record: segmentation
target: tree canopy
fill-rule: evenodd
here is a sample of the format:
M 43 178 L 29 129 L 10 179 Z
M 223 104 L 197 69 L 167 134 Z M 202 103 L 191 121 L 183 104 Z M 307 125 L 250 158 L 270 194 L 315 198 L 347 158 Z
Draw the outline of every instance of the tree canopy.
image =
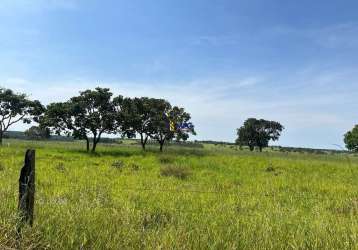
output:
M 24 123 L 29 124 L 33 121 L 38 122 L 45 109 L 41 103 L 37 100 L 33 101 L 29 100 L 25 94 L 20 94 L 14 93 L 11 89 L 0 88 L 0 145 L 2 145 L 3 137 L 5 132 L 14 124 L 22 121 Z
M 159 142 L 161 152 L 163 150 L 163 146 L 165 142 L 175 139 L 178 141 L 182 140 L 185 141 L 189 138 L 189 134 L 195 135 L 194 125 L 190 126 L 190 128 L 186 130 L 181 129 L 181 125 L 186 122 L 188 122 L 191 118 L 190 114 L 185 112 L 185 110 L 176 106 L 172 107 L 168 101 L 161 99 L 153 99 L 151 106 L 151 115 L 152 113 L 151 121 L 151 125 L 155 132 L 151 135 L 151 138 Z
M 356 125 L 352 130 L 347 132 L 344 136 L 344 141 L 348 150 L 358 152 L 358 125 Z
M 145 147 L 148 140 L 155 132 L 152 121 L 154 116 L 155 112 L 153 112 L 152 105 L 155 101 L 155 99 L 146 97 L 142 97 L 140 98 L 125 98 L 122 103 L 122 130 L 124 134 L 128 137 L 135 137 L 137 133 L 140 137 L 140 140 L 143 150 L 145 150 Z
M 270 141 L 274 141 L 278 140 L 284 128 L 279 122 L 265 120 L 263 119 L 249 118 L 244 122 L 243 126 L 238 129 L 237 130 L 238 139 L 237 137 L 236 143 L 242 146 L 248 146 L 252 152 L 256 146 L 261 152 L 264 147 L 267 147 Z
M 88 90 L 81 92 L 79 96 L 72 97 L 71 99 L 63 103 L 52 103 L 47 106 L 47 110 L 41 123 L 43 127 L 49 127 L 53 131 L 58 134 L 62 133 L 67 135 L 72 136 L 76 139 L 82 139 L 87 141 L 87 151 L 89 151 L 90 143 L 90 139 L 92 136 L 92 152 L 95 152 L 98 143 L 104 133 L 108 134 L 115 133 L 120 125 L 118 117 L 118 113 L 116 107 L 120 106 L 114 104 L 121 102 L 122 96 L 115 97 L 115 103 L 112 99 L 112 94 L 108 88 L 97 88 L 94 90 Z
M 119 134 L 131 138 L 136 137 L 138 134 L 144 150 L 148 140 L 154 140 L 158 142 L 162 152 L 164 143 L 171 140 L 186 141 L 191 134 L 195 135 L 194 125 L 190 122 L 191 116 L 182 108 L 171 105 L 167 100 L 146 97 L 134 98 L 124 98 L 120 95 L 113 97 L 113 93 L 107 88 L 102 88 L 98 87 L 93 90 L 86 90 L 64 102 L 56 102 L 48 104 L 46 108 L 42 106 L 39 101 L 31 101 L 23 94 L 15 94 L 12 90 L 6 89 L 0 89 L 0 137 L 1 143 L 3 134 L 11 125 L 22 120 L 23 122 L 28 123 L 35 121 L 39 123 L 39 127 L 34 126 L 27 130 L 26 134 L 35 139 L 42 137 L 47 137 L 49 131 L 58 135 L 72 136 L 75 139 L 86 140 L 87 151 L 89 151 L 92 141 L 92 152 L 95 152 L 97 145 L 104 134 Z

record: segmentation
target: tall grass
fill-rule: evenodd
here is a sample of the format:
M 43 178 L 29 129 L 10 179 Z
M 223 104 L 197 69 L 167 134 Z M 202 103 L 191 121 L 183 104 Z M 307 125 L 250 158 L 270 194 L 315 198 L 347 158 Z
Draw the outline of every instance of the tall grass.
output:
M 9 141 L 11 147 L 0 147 L 0 161 L 3 168 L 0 172 L 0 249 L 20 248 L 25 249 L 354 249 L 358 247 L 358 158 L 351 156 L 351 166 L 339 155 L 319 155 L 273 152 L 255 153 L 220 147 L 200 149 L 170 148 L 163 155 L 152 149 L 143 153 L 139 147 L 127 145 L 100 147 L 97 155 L 89 155 L 84 152 L 82 143 L 60 143 Z M 22 165 L 25 151 L 27 147 L 36 148 L 37 175 L 36 184 L 35 224 L 33 228 L 24 228 L 21 240 L 16 236 L 18 174 Z M 187 178 L 177 178 L 175 174 L 183 170 L 191 170 Z M 169 173 L 163 175 L 163 169 Z

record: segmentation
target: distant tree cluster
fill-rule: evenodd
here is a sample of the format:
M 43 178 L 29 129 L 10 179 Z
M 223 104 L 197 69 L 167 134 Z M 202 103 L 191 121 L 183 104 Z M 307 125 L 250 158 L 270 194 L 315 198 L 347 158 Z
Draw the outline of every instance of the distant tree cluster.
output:
M 252 152 L 256 146 L 261 152 L 263 148 L 268 147 L 270 140 L 274 141 L 278 140 L 284 128 L 279 122 L 271 121 L 266 120 L 262 119 L 259 120 L 254 118 L 249 118 L 244 122 L 243 126 L 237 129 L 237 133 L 238 139 L 237 137 L 236 143 L 241 146 L 248 146 Z
M 51 132 L 49 128 L 42 128 L 37 126 L 33 126 L 31 127 L 24 132 L 26 133 L 24 133 L 26 137 L 31 139 L 34 140 L 38 140 L 49 139 L 51 136 Z
M 97 146 L 104 134 L 119 134 L 125 137 L 133 138 L 139 135 L 141 139 L 142 148 L 145 149 L 148 139 L 156 140 L 160 146 L 162 152 L 165 142 L 172 140 L 185 141 L 189 138 L 190 134 L 195 134 L 194 125 L 190 122 L 191 116 L 182 108 L 171 105 L 167 100 L 146 97 L 136 98 L 125 98 L 120 95 L 114 97 L 112 92 L 107 88 L 98 88 L 91 90 L 86 90 L 64 102 L 57 102 L 49 104 L 46 108 L 38 101 L 32 101 L 24 94 L 18 94 L 8 89 L 0 88 L 0 145 L 4 135 L 11 125 L 21 121 L 28 124 L 33 121 L 39 123 L 39 127 L 33 126 L 25 132 L 26 136 L 35 139 L 41 139 L 48 138 L 51 132 L 58 135 L 64 135 L 77 139 L 86 141 L 86 147 L 87 151 L 95 152 Z

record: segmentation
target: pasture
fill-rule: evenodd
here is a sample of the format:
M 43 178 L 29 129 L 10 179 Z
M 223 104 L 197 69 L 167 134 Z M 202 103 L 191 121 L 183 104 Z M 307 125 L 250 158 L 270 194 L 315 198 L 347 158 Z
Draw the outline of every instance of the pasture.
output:
M 83 151 L 83 143 L 71 142 L 39 142 L 7 140 L 0 149 L 0 249 L 13 249 L 19 247 L 23 249 L 358 249 L 358 158 L 353 155 L 323 155 L 277 152 L 250 152 L 222 146 L 205 145 L 204 149 L 168 147 L 162 154 L 150 147 L 143 153 L 139 146 L 126 144 L 114 145 L 100 145 L 96 154 L 88 154 Z M 18 177 L 26 148 L 36 148 L 36 189 L 35 222 L 33 228 L 24 228 L 21 240 L 16 235 Z

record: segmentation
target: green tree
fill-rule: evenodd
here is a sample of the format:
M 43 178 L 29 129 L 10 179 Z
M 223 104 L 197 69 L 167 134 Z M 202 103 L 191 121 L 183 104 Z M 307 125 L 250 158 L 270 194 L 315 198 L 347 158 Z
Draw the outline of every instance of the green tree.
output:
M 48 128 L 42 128 L 38 126 L 33 126 L 31 127 L 25 131 L 25 135 L 31 139 L 38 140 L 45 139 L 49 139 L 51 135 L 50 134 L 50 129 Z
M 121 97 L 119 96 L 112 100 L 112 94 L 108 88 L 97 88 L 94 90 L 88 90 L 81 92 L 79 96 L 73 97 L 68 101 L 63 103 L 52 103 L 47 107 L 47 111 L 41 123 L 43 126 L 51 128 L 55 133 L 59 134 L 63 133 L 76 139 L 81 139 L 86 140 L 88 152 L 90 149 L 90 139 L 92 136 L 92 152 L 95 152 L 97 145 L 100 141 L 102 135 L 105 133 L 109 134 L 116 133 L 120 126 L 120 119 L 117 118 L 119 113 L 116 108 L 121 106 L 119 105 L 115 105 L 121 102 Z
M 85 129 L 83 125 L 79 122 L 78 117 L 81 116 L 81 110 L 76 108 L 71 101 L 66 102 L 62 102 L 52 103 L 48 105 L 46 111 L 44 115 L 40 121 L 40 127 L 44 129 L 44 128 L 48 128 L 54 133 L 58 135 L 62 135 L 69 136 L 73 137 L 75 139 L 82 140 L 86 140 L 86 148 L 88 152 L 90 149 L 90 140 Z
M 122 131 L 127 137 L 131 138 L 136 137 L 137 133 L 140 137 L 141 144 L 144 151 L 148 140 L 155 132 L 152 121 L 152 117 L 156 115 L 152 110 L 151 104 L 155 103 L 155 99 L 144 97 L 140 98 L 125 98 L 122 103 L 121 115 L 117 116 L 121 119 L 122 125 Z
M 29 124 L 33 121 L 38 122 L 45 109 L 38 100 L 33 101 L 29 100 L 25 94 L 20 94 L 14 93 L 11 89 L 0 88 L 0 145 L 2 145 L 4 134 L 13 124 L 17 123 L 22 121 L 24 123 Z
M 78 136 L 81 136 L 91 134 L 93 139 L 92 144 L 92 152 L 95 152 L 97 145 L 100 141 L 101 137 L 104 133 L 109 134 L 116 133 L 119 128 L 121 124 L 118 118 L 118 110 L 115 108 L 121 105 L 115 105 L 112 99 L 112 94 L 108 88 L 100 88 L 98 87 L 94 90 L 88 90 L 81 92 L 79 96 L 71 98 L 70 102 L 74 110 L 76 115 L 74 121 L 74 126 L 80 128 Z M 115 98 L 117 103 L 121 102 L 121 95 Z
M 251 152 L 252 151 L 253 151 L 256 145 L 257 135 L 258 120 L 254 118 L 250 118 L 245 121 L 243 126 L 238 129 L 237 128 L 237 132 L 238 138 L 236 139 L 236 143 L 240 145 L 240 147 L 244 146 L 248 146 Z
M 358 125 L 356 125 L 352 130 L 347 132 L 344 136 L 344 141 L 348 150 L 358 152 Z
M 196 130 L 195 132 L 194 125 L 189 121 L 191 120 L 191 116 L 189 113 L 185 112 L 185 109 L 180 107 L 174 106 L 169 113 L 169 117 L 174 126 L 175 136 L 176 141 L 186 141 L 190 136 L 190 134 L 195 135 L 196 135 Z
M 170 130 L 170 120 L 168 114 L 171 110 L 171 106 L 169 102 L 163 99 L 152 99 L 150 103 L 150 125 L 153 129 L 153 133 L 150 137 L 158 142 L 160 146 L 160 150 L 162 153 L 163 149 L 164 143 L 174 138 L 174 132 Z
M 165 142 L 176 138 L 177 141 L 182 140 L 186 140 L 189 138 L 189 134 L 196 134 L 193 125 L 191 124 L 190 128 L 185 130 L 180 128 L 183 123 L 188 122 L 191 118 L 190 114 L 185 112 L 184 108 L 175 107 L 177 106 L 172 107 L 168 101 L 161 99 L 153 99 L 151 103 L 151 125 L 154 131 L 154 132 L 151 136 L 152 139 L 157 140 L 160 146 L 160 150 L 162 153 Z
M 278 140 L 284 128 L 279 122 L 269 121 L 262 119 L 259 120 L 254 118 L 249 118 L 244 122 L 243 126 L 238 129 L 237 130 L 238 139 L 237 137 L 236 143 L 242 146 L 248 146 L 251 151 L 253 151 L 255 147 L 258 147 L 261 152 L 264 147 L 268 147 L 270 140 L 274 141 Z

